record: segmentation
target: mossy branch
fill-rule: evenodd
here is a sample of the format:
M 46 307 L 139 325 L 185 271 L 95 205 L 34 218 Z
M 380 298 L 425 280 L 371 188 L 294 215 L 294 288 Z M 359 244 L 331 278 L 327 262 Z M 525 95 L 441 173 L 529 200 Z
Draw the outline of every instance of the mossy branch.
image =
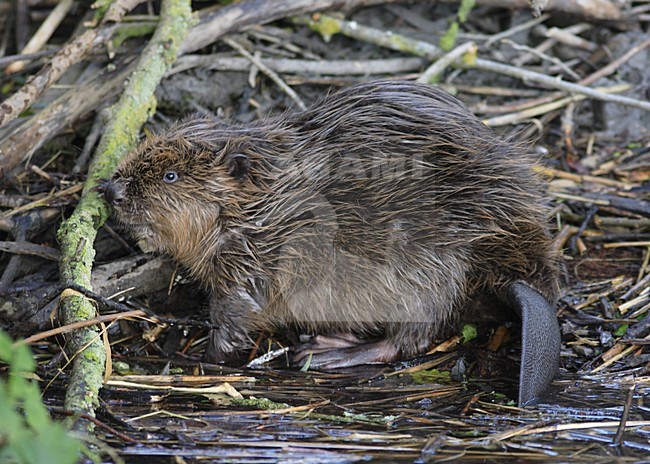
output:
M 135 71 L 130 78 L 120 99 L 112 109 L 112 117 L 98 146 L 81 199 L 71 217 L 62 224 L 58 231 L 61 253 L 59 270 L 62 283 L 75 283 L 90 288 L 90 275 L 95 254 L 93 243 L 98 229 L 108 217 L 109 211 L 104 201 L 94 189 L 104 178 L 111 176 L 121 158 L 136 145 L 140 128 L 155 110 L 154 92 L 161 79 L 175 61 L 179 47 L 192 23 L 190 0 L 163 0 L 159 24 L 151 40 L 142 53 Z M 76 355 L 65 400 L 65 409 L 93 414 L 98 402 L 98 392 L 102 384 L 106 353 L 97 327 L 88 327 L 74 332 L 69 341 L 69 349 Z M 64 325 L 94 317 L 97 313 L 91 302 L 81 295 L 71 292 L 65 292 L 61 296 L 59 312 Z M 79 424 L 78 428 L 92 427 L 90 424 Z

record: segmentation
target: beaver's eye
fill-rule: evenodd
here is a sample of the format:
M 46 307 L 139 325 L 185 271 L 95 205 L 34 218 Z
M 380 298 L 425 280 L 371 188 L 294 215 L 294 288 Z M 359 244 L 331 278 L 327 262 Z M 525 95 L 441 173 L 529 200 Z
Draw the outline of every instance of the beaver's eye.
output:
M 169 171 L 164 174 L 163 179 L 165 183 L 172 183 L 178 180 L 179 176 L 178 175 L 175 171 Z

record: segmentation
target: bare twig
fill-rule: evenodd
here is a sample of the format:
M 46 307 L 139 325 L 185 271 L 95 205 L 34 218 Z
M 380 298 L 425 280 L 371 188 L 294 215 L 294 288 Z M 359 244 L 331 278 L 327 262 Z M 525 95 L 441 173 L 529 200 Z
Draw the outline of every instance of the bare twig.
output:
M 445 54 L 442 49 L 433 44 L 408 37 L 390 31 L 386 31 L 361 25 L 356 22 L 342 20 L 326 15 L 319 15 L 318 18 L 301 17 L 293 18 L 294 23 L 308 26 L 322 35 L 326 42 L 335 34 L 340 33 L 346 36 L 372 43 L 382 47 L 415 55 L 425 57 L 431 60 L 438 59 Z
M 591 422 L 569 423 L 558 424 L 540 427 L 531 427 L 528 425 L 508 431 L 494 434 L 490 436 L 490 440 L 500 441 L 508 439 L 512 437 L 552 432 L 556 432 L 574 430 L 585 430 L 597 428 L 618 428 L 622 421 L 603 421 L 601 422 Z M 640 421 L 628 421 L 624 427 L 644 427 L 650 425 L 650 421 L 638 420 Z
M 476 44 L 470 41 L 458 46 L 454 49 L 440 58 L 425 70 L 417 80 L 420 83 L 433 83 L 438 81 L 440 76 L 444 71 L 446 69 L 467 53 L 476 54 L 477 50 Z
M 110 111 L 108 108 L 101 109 L 96 116 L 90 131 L 85 140 L 83 149 L 80 155 L 78 156 L 72 171 L 74 173 L 80 173 L 86 166 L 94 148 L 101 135 L 103 129 L 107 123 Z
M 56 49 L 49 49 L 33 53 L 25 54 L 19 54 L 7 56 L 3 56 L 0 60 L 0 67 L 8 65 L 17 61 L 30 60 L 47 56 L 52 55 L 56 53 Z
M 265 74 L 289 96 L 301 110 L 305 110 L 306 106 L 302 100 L 291 87 L 286 84 L 278 74 L 268 67 L 264 65 L 262 61 L 251 54 L 242 46 L 237 42 L 230 38 L 224 38 L 223 41 L 232 48 L 242 55 L 252 63 L 259 68 L 259 70 Z
M 628 61 L 637 54 L 649 47 L 650 47 L 650 38 L 632 47 L 626 52 L 618 58 L 617 58 L 602 68 L 580 81 L 580 85 L 589 85 L 601 78 L 611 74 L 617 70 L 620 66 Z
M 543 104 L 517 112 L 490 118 L 483 121 L 487 125 L 493 127 L 519 123 L 533 117 L 538 116 L 563 107 L 573 102 L 584 100 L 586 97 L 583 95 L 574 95 L 556 100 L 552 102 Z M 597 88 L 598 91 L 609 93 L 622 92 L 628 90 L 631 86 L 627 84 L 620 84 L 622 85 L 613 86 L 609 88 Z
M 486 71 L 490 71 L 527 81 L 534 82 L 545 85 L 552 88 L 585 95 L 597 100 L 615 103 L 650 111 L 650 102 L 638 100 L 633 98 L 610 94 L 587 87 L 583 85 L 571 83 L 549 76 L 539 73 L 483 59 L 477 59 L 474 67 Z M 470 68 L 473 66 L 462 64 L 461 67 Z
M 11 133 L 0 140 L 0 178 L 23 160 L 27 160 L 49 140 L 84 114 L 96 108 L 99 103 L 117 96 L 123 88 L 124 81 L 132 72 L 134 67 L 133 63 L 115 74 L 102 69 L 96 77 L 82 86 L 71 89 L 37 114 L 14 129 Z
M 486 47 L 491 47 L 493 44 L 513 35 L 533 27 L 547 20 L 551 15 L 545 14 L 538 17 L 515 26 L 502 32 L 495 34 L 486 41 L 483 45 Z
M 229 5 L 201 16 L 199 24 L 193 27 L 181 47 L 180 54 L 186 54 L 203 48 L 229 33 L 241 30 L 244 27 L 253 24 L 265 24 L 279 19 L 323 10 L 333 7 L 344 9 L 369 6 L 378 4 L 393 3 L 405 0 L 274 0 L 270 2 L 266 0 L 249 0 Z
M 544 53 L 556 44 L 558 42 L 552 38 L 548 38 L 534 48 L 534 52 L 531 51 L 531 53 L 525 54 L 515 60 L 513 63 L 516 66 L 521 66 L 529 62 L 536 56 L 536 52 L 540 53 Z M 580 24 L 573 25 L 566 28 L 564 30 L 573 34 L 578 34 L 588 30 L 594 26 L 584 23 L 578 23 Z
M 587 50 L 592 51 L 598 48 L 596 44 L 580 37 L 575 33 L 567 29 L 561 29 L 556 27 L 548 28 L 542 25 L 537 28 L 548 38 L 554 39 L 556 41 L 567 45 L 573 48 L 581 48 Z
M 528 46 L 524 45 L 518 44 L 508 39 L 505 39 L 501 42 L 510 46 L 514 49 L 520 51 L 526 51 L 531 55 L 550 62 L 560 67 L 564 72 L 575 80 L 579 80 L 580 76 L 567 65 L 558 58 L 548 55 L 541 51 L 536 48 L 532 48 Z
M 53 329 L 38 333 L 16 343 L 20 343 L 31 344 L 57 335 L 66 334 L 82 328 L 88 327 L 101 324 L 108 322 L 113 322 L 126 319 L 149 319 L 150 317 L 144 310 L 133 310 L 131 311 L 98 316 L 91 319 L 80 321 L 57 327 Z
M 19 90 L 3 101 L 0 107 L 0 127 L 15 119 L 35 101 L 74 64 L 82 60 L 93 47 L 110 37 L 113 27 L 99 30 L 87 31 L 69 43 L 56 54 L 47 65 L 25 83 Z

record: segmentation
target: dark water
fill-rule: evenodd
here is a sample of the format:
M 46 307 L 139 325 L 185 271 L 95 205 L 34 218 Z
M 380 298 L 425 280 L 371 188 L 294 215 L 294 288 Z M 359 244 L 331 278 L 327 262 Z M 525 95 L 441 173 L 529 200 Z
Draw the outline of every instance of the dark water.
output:
M 102 419 L 143 444 L 127 444 L 100 429 L 98 434 L 128 462 L 174 462 L 180 456 L 191 462 L 271 463 L 424 462 L 650 462 L 650 377 L 634 378 L 634 372 L 617 375 L 587 377 L 561 373 L 544 404 L 525 410 L 516 408 L 502 392 L 516 392 L 512 382 L 484 379 L 461 383 L 449 380 L 427 383 L 418 374 L 385 376 L 390 369 L 368 368 L 342 374 L 311 373 L 276 371 L 226 370 L 220 374 L 242 373 L 255 381 L 230 383 L 246 398 L 261 398 L 285 405 L 279 410 L 270 412 L 268 404 L 241 403 L 222 396 L 109 387 L 102 392 L 108 415 Z M 627 426 L 617 433 L 626 403 L 628 403 Z

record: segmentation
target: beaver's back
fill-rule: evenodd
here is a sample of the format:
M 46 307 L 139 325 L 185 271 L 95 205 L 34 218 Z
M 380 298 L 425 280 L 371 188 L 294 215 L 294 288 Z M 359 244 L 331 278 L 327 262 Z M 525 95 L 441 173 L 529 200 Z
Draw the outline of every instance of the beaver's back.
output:
M 263 123 L 271 127 L 276 125 L 291 134 L 288 153 L 277 161 L 282 173 L 270 184 L 264 208 L 256 203 L 253 222 L 264 221 L 273 250 L 283 246 L 284 257 L 291 256 L 291 271 L 310 275 L 310 285 L 319 278 L 329 281 L 328 289 L 345 288 L 353 275 L 361 275 L 362 283 L 382 279 L 385 292 L 404 293 L 407 289 L 399 281 L 439 290 L 456 307 L 486 291 L 498 293 L 503 286 L 521 278 L 553 298 L 556 290 L 556 271 L 545 226 L 547 211 L 531 159 L 513 145 L 501 140 L 458 101 L 434 87 L 409 83 L 376 82 L 345 89 L 303 113 Z M 341 256 L 350 257 L 347 261 L 322 267 L 324 260 L 314 243 L 302 250 L 285 247 L 289 244 L 306 243 L 316 237 L 322 251 L 325 242 Z M 367 290 L 377 293 L 382 284 L 378 282 Z M 287 266 L 287 259 L 278 261 L 274 254 L 272 262 Z M 369 296 L 366 307 L 378 306 Z M 308 285 L 306 281 L 294 279 L 292 284 Z M 278 270 L 283 280 L 288 276 L 287 270 Z M 354 282 L 357 294 L 363 289 L 359 282 Z M 431 311 L 435 315 L 448 313 L 439 309 Z

